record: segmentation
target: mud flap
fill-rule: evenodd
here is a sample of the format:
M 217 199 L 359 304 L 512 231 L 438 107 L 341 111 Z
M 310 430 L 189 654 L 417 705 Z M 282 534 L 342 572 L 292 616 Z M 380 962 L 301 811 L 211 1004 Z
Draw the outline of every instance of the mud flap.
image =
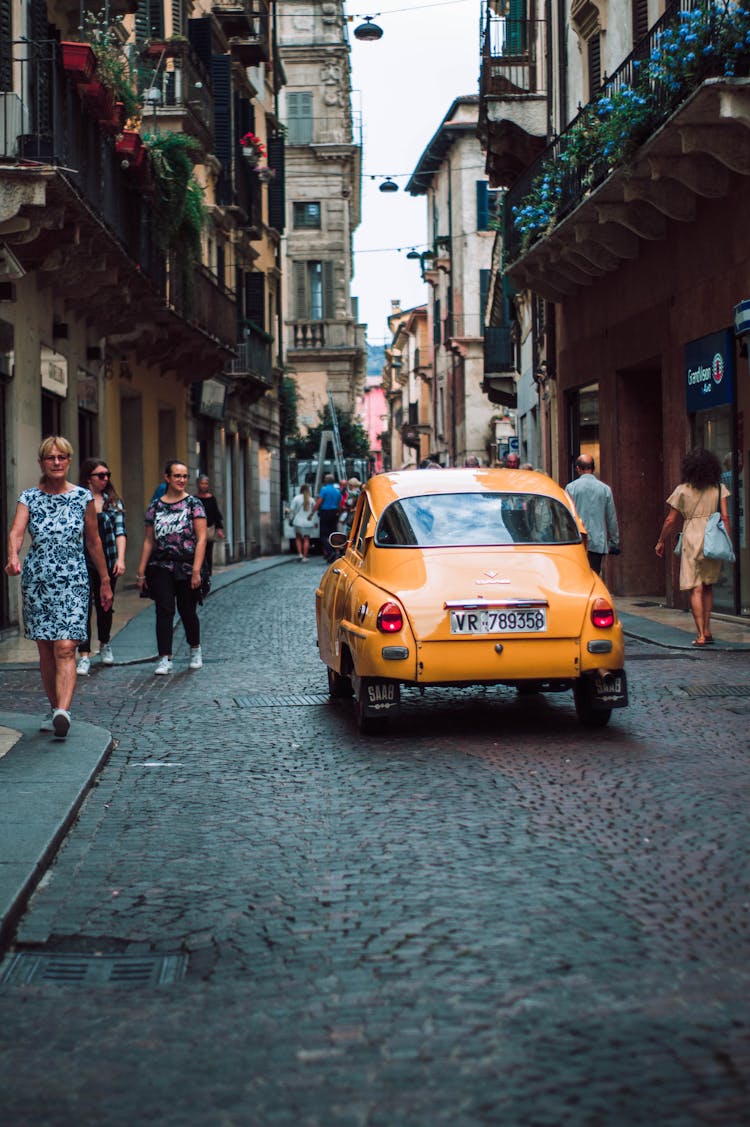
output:
M 397 713 L 400 707 L 400 684 L 394 681 L 378 678 L 362 677 L 359 682 L 358 690 L 361 712 L 365 717 L 371 718 L 383 717 Z
M 597 670 L 584 674 L 582 679 L 586 687 L 590 707 L 595 710 L 602 709 L 608 710 L 628 706 L 628 695 L 626 674 L 624 669 L 618 670 Z

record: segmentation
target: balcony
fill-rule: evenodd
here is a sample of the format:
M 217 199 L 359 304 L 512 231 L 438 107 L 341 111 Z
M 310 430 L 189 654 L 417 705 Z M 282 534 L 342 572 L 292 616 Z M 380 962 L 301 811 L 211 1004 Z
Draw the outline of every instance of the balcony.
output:
M 547 83 L 546 78 L 547 26 L 545 20 L 533 18 L 516 19 L 496 14 L 485 0 L 481 28 L 480 112 L 478 134 L 487 153 L 487 169 L 493 185 L 508 186 L 536 158 L 544 146 L 547 135 Z M 528 0 L 532 18 L 536 8 L 535 0 Z
M 215 301 L 202 298 L 202 278 L 197 278 L 190 297 L 173 285 L 176 275 L 158 245 L 151 210 L 138 192 L 112 138 L 105 133 L 63 69 L 58 44 L 53 41 L 15 44 L 14 56 L 20 80 L 15 92 L 4 93 L 0 107 L 0 210 L 5 218 L 0 225 L 0 240 L 8 245 L 24 272 L 36 274 L 40 286 L 72 316 L 87 320 L 98 335 L 117 337 L 119 343 L 139 351 L 145 361 L 194 379 L 196 368 L 208 377 L 222 367 L 236 336 L 234 320 L 226 317 L 224 296 Z
M 362 127 L 361 120 L 357 115 L 351 120 L 347 120 L 346 110 L 342 110 L 339 115 L 327 117 L 292 117 L 286 123 L 287 128 L 286 143 L 288 147 L 301 146 L 341 146 L 362 148 Z
M 446 347 L 450 347 L 453 341 L 463 341 L 482 340 L 484 333 L 484 327 L 482 317 L 479 313 L 473 314 L 459 314 L 453 313 L 444 318 L 443 327 L 443 341 Z
M 358 351 L 360 347 L 359 341 L 358 326 L 351 322 L 339 321 L 306 320 L 294 322 L 292 326 L 292 341 L 290 347 L 294 350 L 303 352 L 314 350 L 328 352 Z
M 186 133 L 196 138 L 205 151 L 213 151 L 213 100 L 211 78 L 188 42 L 169 42 L 161 54 L 148 47 L 143 64 L 154 68 L 145 78 L 146 85 L 143 94 L 143 130 L 155 132 L 167 130 Z
M 230 360 L 225 372 L 235 380 L 245 399 L 250 398 L 253 402 L 273 388 L 273 367 L 271 353 L 271 338 L 266 334 L 254 329 L 248 329 L 245 338 L 236 345 L 236 355 Z
M 256 66 L 270 60 L 269 15 L 267 0 L 214 0 L 211 10 L 226 37 L 233 57 L 244 67 Z
M 516 373 L 518 369 L 517 344 L 517 335 L 513 326 L 484 327 L 484 378 L 481 387 L 491 403 L 515 408 L 517 403 L 516 380 Z
M 556 141 L 517 180 L 506 196 L 504 237 L 506 270 L 515 283 L 557 302 L 638 255 L 639 241 L 665 238 L 667 221 L 694 222 L 701 198 L 719 199 L 729 193 L 732 172 L 750 176 L 750 84 L 748 74 L 748 55 L 733 61 L 727 49 L 726 22 L 729 18 L 723 5 L 707 6 L 699 0 L 676 0 L 606 83 L 602 96 L 581 111 Z M 678 81 L 674 78 L 681 58 L 674 46 L 677 27 L 685 27 L 693 20 L 699 36 L 697 55 L 701 69 Z M 612 145 L 600 131 L 614 111 L 628 109 L 628 125 Z M 735 74 L 723 75 L 731 62 Z

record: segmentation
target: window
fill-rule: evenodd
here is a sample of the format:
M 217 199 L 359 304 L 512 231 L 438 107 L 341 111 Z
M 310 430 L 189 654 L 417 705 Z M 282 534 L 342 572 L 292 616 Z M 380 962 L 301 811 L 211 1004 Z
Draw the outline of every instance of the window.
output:
M 502 194 L 500 189 L 490 189 L 487 181 L 476 181 L 477 213 L 477 231 L 498 230 L 500 218 Z
M 297 229 L 320 229 L 321 225 L 321 204 L 317 201 L 310 202 L 293 202 L 293 227 Z
M 647 34 L 649 26 L 648 13 L 648 0 L 632 0 L 632 15 L 633 45 L 635 46 Z
M 595 100 L 601 89 L 601 43 L 599 31 L 590 36 L 586 43 L 588 64 L 588 101 Z
M 296 319 L 301 320 L 328 320 L 334 317 L 333 263 L 329 261 L 308 260 L 293 262 Z
M 378 547 L 435 546 L 460 548 L 485 545 L 540 544 L 563 544 L 580 543 L 581 536 L 573 516 L 561 502 L 547 496 L 525 493 L 475 493 L 469 494 L 437 494 L 405 498 L 388 506 L 378 522 L 375 540 Z
M 287 140 L 289 144 L 308 144 L 312 141 L 313 131 L 313 93 L 306 91 L 298 91 L 296 92 L 288 92 L 286 96 L 287 118 Z

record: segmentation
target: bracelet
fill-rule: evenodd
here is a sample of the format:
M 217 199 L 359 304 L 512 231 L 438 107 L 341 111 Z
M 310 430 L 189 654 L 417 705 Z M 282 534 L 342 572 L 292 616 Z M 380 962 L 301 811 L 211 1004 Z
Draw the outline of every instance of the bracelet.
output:
M 144 575 L 137 575 L 136 578 L 138 580 L 143 580 L 147 577 Z

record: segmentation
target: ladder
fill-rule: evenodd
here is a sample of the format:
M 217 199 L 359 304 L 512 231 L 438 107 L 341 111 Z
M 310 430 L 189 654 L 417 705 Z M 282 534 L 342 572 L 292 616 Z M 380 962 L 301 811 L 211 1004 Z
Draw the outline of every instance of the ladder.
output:
M 314 488 L 314 496 L 319 495 L 324 473 L 324 463 L 327 459 L 329 446 L 332 448 L 333 454 L 332 460 L 335 467 L 336 478 L 338 484 L 345 479 L 345 467 L 336 411 L 332 395 L 329 390 L 328 396 L 332 422 L 332 429 L 328 429 L 321 432 L 317 467 Z

